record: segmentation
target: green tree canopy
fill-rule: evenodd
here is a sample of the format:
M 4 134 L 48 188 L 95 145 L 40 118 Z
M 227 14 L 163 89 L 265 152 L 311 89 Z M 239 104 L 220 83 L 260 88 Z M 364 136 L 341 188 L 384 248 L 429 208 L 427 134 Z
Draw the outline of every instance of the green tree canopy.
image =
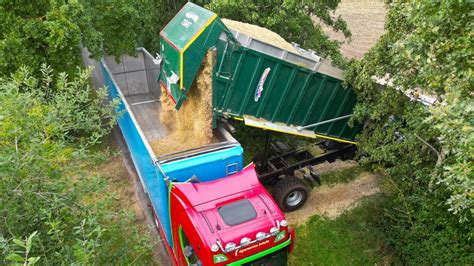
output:
M 42 63 L 46 63 L 56 70 L 72 74 L 81 63 L 80 58 L 80 44 L 83 43 L 88 46 L 91 51 L 96 54 L 100 54 L 102 35 L 92 27 L 91 14 L 80 4 L 76 1 L 67 2 L 43 0 L 44 1 L 24 1 L 21 5 L 16 1 L 2 1 L 0 5 L 0 75 L 8 76 L 23 66 L 27 66 L 35 70 L 39 70 Z
M 42 63 L 47 63 L 56 73 L 65 72 L 71 76 L 75 74 L 76 67 L 82 65 L 80 54 L 80 45 L 87 47 L 95 59 L 99 58 L 104 52 L 111 55 L 119 56 L 125 53 L 134 54 L 136 47 L 145 43 L 153 46 L 155 39 L 150 37 L 159 32 L 152 33 L 153 25 L 159 22 L 160 14 L 160 6 L 164 5 L 164 1 L 153 1 L 149 0 L 137 1 L 112 0 L 100 1 L 79 0 L 71 1 L 54 0 L 28 1 L 12 1 L 8 0 L 0 2 L 0 75 L 8 76 L 24 65 L 33 70 L 39 70 Z
M 355 111 L 356 119 L 367 125 L 359 137 L 362 161 L 384 167 L 392 205 L 387 210 L 387 229 L 392 242 L 407 262 L 454 263 L 473 263 L 472 249 L 474 202 L 474 134 L 473 129 L 474 119 L 473 84 L 474 40 L 472 3 L 465 1 L 394 1 L 388 4 L 389 10 L 385 27 L 385 33 L 361 61 L 352 62 L 346 74 L 348 82 L 354 86 L 358 96 L 358 104 Z M 415 91 L 414 98 L 420 97 L 419 93 L 438 98 L 434 104 L 426 106 L 406 96 L 411 89 Z M 373 81 L 383 77 L 389 84 L 382 86 Z

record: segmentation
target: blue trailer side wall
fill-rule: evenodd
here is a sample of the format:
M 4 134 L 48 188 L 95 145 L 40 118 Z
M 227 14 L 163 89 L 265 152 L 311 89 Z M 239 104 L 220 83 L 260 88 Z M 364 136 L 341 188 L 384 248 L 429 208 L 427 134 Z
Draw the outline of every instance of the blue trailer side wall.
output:
M 139 132 L 138 126 L 135 122 L 123 98 L 119 95 L 119 90 L 105 64 L 102 60 L 101 66 L 105 84 L 108 89 L 110 97 L 120 101 L 116 111 L 122 115 L 117 119 L 120 128 L 130 152 L 136 169 L 141 180 L 144 185 L 157 216 L 169 246 L 173 249 L 168 193 L 168 187 L 164 180 L 163 176 L 154 163 L 155 157 L 147 148 L 145 144 L 146 140 Z M 195 175 L 203 182 L 210 181 L 222 178 L 241 170 L 243 167 L 243 150 L 239 143 L 226 149 L 205 153 L 199 155 L 166 163 L 161 165 L 166 174 L 174 182 L 182 182 Z
M 158 217 L 159 221 L 168 243 L 172 246 L 171 237 L 171 228 L 168 209 L 168 191 L 167 186 L 162 176 L 157 170 L 152 158 L 153 157 L 148 151 L 138 131 L 137 127 L 133 121 L 129 112 L 119 94 L 116 86 L 112 80 L 111 74 L 107 70 L 102 61 L 101 66 L 105 84 L 107 87 L 111 98 L 115 99 L 119 99 L 120 103 L 117 109 L 117 112 L 122 114 L 117 120 L 122 133 L 129 149 L 136 169 L 140 177 L 146 188 L 149 198 Z
M 233 174 L 243 169 L 243 148 L 240 145 L 224 150 L 206 153 L 198 156 L 180 160 L 162 165 L 163 169 L 172 180 L 176 180 L 178 182 L 183 182 L 185 181 L 194 175 L 196 175 L 201 182 L 205 182 L 214 180 Z

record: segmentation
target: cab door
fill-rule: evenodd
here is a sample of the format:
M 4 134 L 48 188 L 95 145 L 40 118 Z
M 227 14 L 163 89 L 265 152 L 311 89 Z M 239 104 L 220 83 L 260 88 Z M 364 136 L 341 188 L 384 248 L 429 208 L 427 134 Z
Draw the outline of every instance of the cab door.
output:
M 199 266 L 203 265 L 197 254 L 196 248 L 194 247 L 198 245 L 192 245 L 189 240 L 188 235 L 183 229 L 180 225 L 179 232 L 180 248 L 183 255 L 185 259 L 186 264 L 185 265 L 195 266 Z
M 198 266 L 203 265 L 201 260 L 198 255 L 199 249 L 203 246 L 199 243 L 201 242 L 196 233 L 194 229 L 185 212 L 181 211 L 178 217 L 179 217 L 174 224 L 173 227 L 174 248 L 177 259 L 179 265 L 188 266 Z

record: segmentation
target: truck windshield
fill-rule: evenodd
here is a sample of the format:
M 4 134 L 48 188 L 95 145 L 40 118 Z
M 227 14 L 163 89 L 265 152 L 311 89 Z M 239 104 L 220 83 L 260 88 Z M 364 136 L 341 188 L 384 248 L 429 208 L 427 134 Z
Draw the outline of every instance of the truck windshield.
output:
M 283 248 L 283 249 L 267 255 L 254 261 L 244 264 L 244 266 L 287 266 L 288 252 L 287 248 Z
M 218 212 L 224 221 L 226 225 L 233 226 L 238 225 L 256 218 L 257 214 L 256 210 L 255 210 L 250 201 L 245 199 L 246 200 L 242 200 L 228 204 L 218 208 Z

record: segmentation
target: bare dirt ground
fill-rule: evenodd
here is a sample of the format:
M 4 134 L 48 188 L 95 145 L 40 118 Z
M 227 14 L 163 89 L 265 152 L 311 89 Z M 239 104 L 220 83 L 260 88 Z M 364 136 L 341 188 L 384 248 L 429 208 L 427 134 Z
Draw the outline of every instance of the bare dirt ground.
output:
M 356 207 L 358 202 L 364 197 L 374 195 L 380 191 L 377 185 L 377 175 L 367 172 L 362 172 L 356 179 L 348 183 L 342 183 L 334 185 L 323 185 L 320 187 L 316 187 L 311 191 L 309 199 L 302 208 L 294 212 L 286 213 L 285 216 L 290 224 L 297 225 L 307 222 L 309 218 L 315 215 L 320 215 L 330 219 L 336 218 L 345 211 Z M 344 161 L 342 162 L 336 162 L 333 164 L 322 164 L 320 168 L 319 168 L 321 172 L 332 171 L 352 167 L 356 164 L 354 161 Z
M 356 161 L 352 160 L 340 161 L 342 160 L 337 160 L 332 163 L 328 163 L 328 162 L 316 165 L 315 167 L 318 172 L 320 173 L 324 173 L 336 170 L 340 170 L 357 166 L 359 165 Z
M 379 37 L 383 34 L 384 28 L 385 18 L 387 11 L 382 0 L 342 0 L 336 11 L 336 16 L 340 15 L 347 23 L 349 28 L 352 33 L 352 42 L 348 43 L 344 43 L 341 47 L 341 53 L 349 59 L 354 58 L 360 59 L 375 43 Z M 332 31 L 329 27 L 322 25 L 324 30 L 333 39 L 341 41 L 345 41 L 342 33 Z

